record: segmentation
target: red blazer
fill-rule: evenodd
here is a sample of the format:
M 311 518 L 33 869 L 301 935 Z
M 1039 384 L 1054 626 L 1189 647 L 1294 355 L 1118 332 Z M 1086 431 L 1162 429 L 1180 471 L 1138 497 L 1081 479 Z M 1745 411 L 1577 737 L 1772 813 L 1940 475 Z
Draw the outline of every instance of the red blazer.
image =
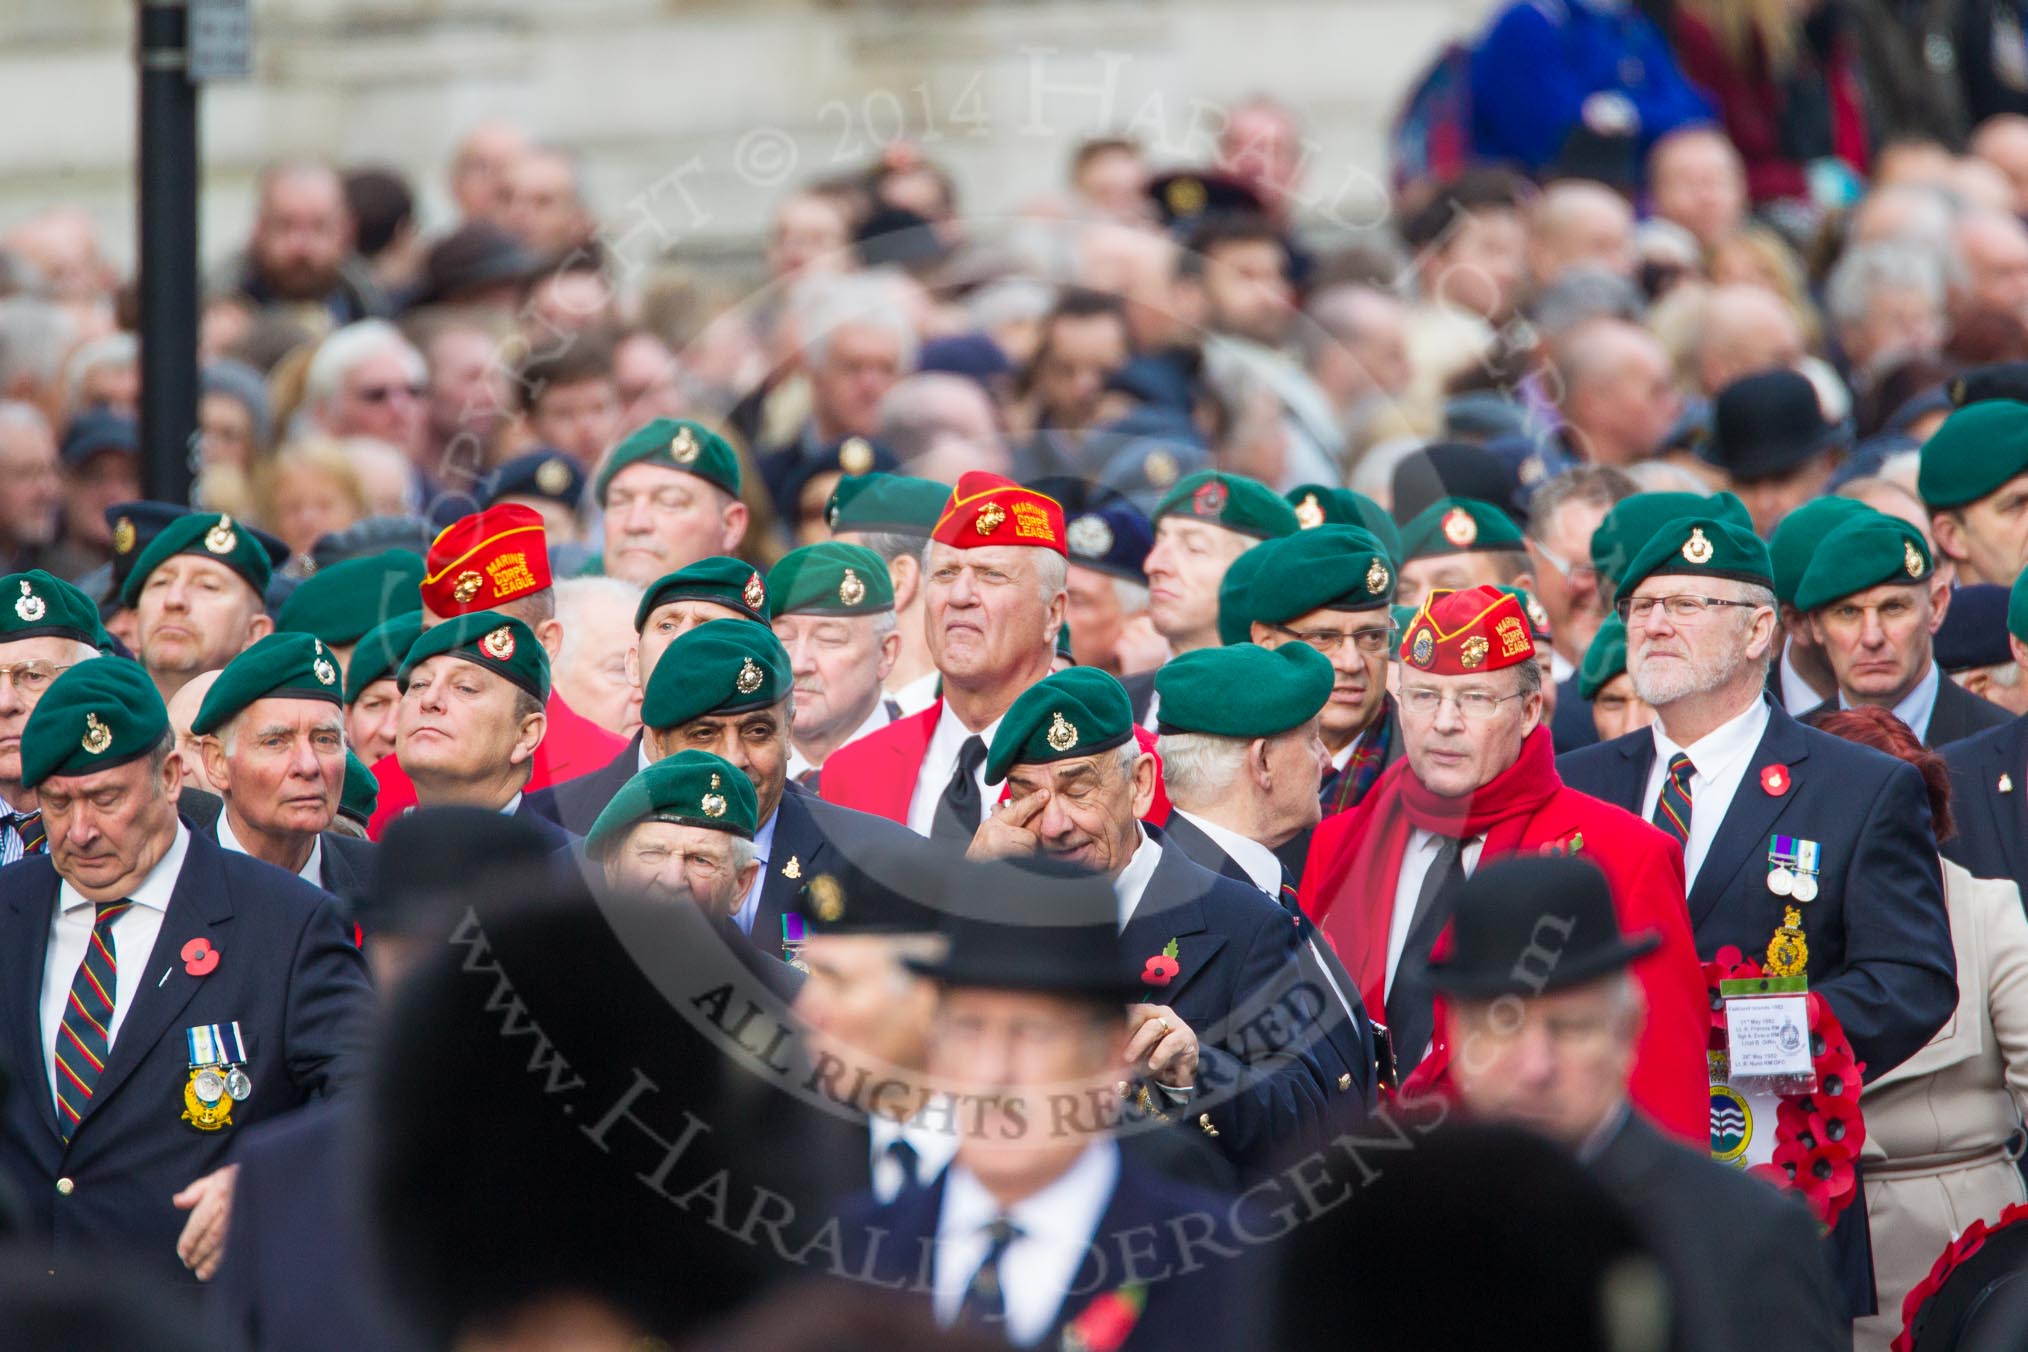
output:
M 906 825 L 916 781 L 940 716 L 943 702 L 941 698 L 921 712 L 895 721 L 839 749 L 826 759 L 819 780 L 820 796 L 827 801 Z M 1162 781 L 1158 756 L 1154 802 L 1145 820 L 1157 826 L 1166 824 L 1172 810 Z M 1155 751 L 1155 735 L 1137 726 L 1134 730 L 1138 745 L 1150 754 Z
M 523 792 L 530 792 L 601 769 L 629 745 L 628 741 L 575 713 L 554 690 L 544 707 L 548 721 L 544 737 L 534 753 L 532 777 Z M 387 824 L 416 804 L 415 788 L 392 754 L 370 767 L 380 787 L 375 811 L 368 824 L 368 837 L 378 841 Z
M 1531 853 L 1581 840 L 1577 852 L 1596 863 L 1607 876 L 1624 932 L 1657 931 L 1662 937 L 1661 947 L 1633 967 L 1646 997 L 1647 1014 L 1630 1083 L 1632 1101 L 1673 1134 L 1700 1145 L 1709 1141 L 1708 995 L 1688 922 L 1682 854 L 1676 843 L 1652 825 L 1617 807 L 1565 786 L 1520 825 L 1518 841 L 1507 845 L 1512 819 L 1491 830 L 1486 850 L 1498 853 Z M 1377 974 L 1383 978 L 1395 897 L 1363 882 L 1378 873 L 1369 843 L 1375 816 L 1366 809 L 1386 796 L 1370 794 L 1357 809 L 1325 818 L 1312 838 L 1300 892 L 1302 907 L 1318 924 L 1374 1009 L 1380 1007 Z M 1423 1066 L 1447 1055 L 1447 1021 L 1441 999 L 1436 1012 L 1436 1048 Z M 1439 950 L 1448 944 L 1448 928 L 1438 941 Z M 1405 763 L 1389 773 L 1409 773 Z

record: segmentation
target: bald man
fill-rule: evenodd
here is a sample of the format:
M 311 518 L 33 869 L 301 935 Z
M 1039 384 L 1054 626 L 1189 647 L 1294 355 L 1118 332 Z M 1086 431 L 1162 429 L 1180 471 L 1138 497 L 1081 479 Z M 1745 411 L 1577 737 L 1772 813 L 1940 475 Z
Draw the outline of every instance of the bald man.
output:
M 2013 188 L 2013 209 L 2017 215 L 2028 214 L 2028 118 L 2018 114 L 1998 114 L 1982 123 L 1971 139 L 1969 149 L 1972 156 L 1993 166 L 2006 176 Z
M 528 137 L 518 126 L 503 119 L 489 119 L 474 126 L 457 145 L 450 171 L 450 189 L 461 219 L 468 224 L 475 221 L 502 222 L 508 199 L 508 175 L 513 165 L 529 151 Z
M 1647 329 L 1615 318 L 1599 318 L 1580 323 L 1555 346 L 1551 358 L 1561 380 L 1564 435 L 1572 451 L 1587 463 L 1625 467 L 1649 458 L 1660 445 L 1681 412 L 1681 401 L 1666 350 Z
M 1794 368 L 1806 354 L 1803 336 L 1794 314 L 1780 297 L 1759 285 L 1739 284 L 1715 287 L 1707 298 L 1696 348 L 1696 369 L 1699 387 L 1707 397 L 1739 377 L 1775 368 Z
M 1990 310 L 2028 321 L 2028 229 L 2015 217 L 1991 210 L 1970 213 L 1958 222 L 1953 238 L 1962 267 L 1952 287 L 1953 312 L 1961 316 L 1979 310 Z
M 1632 243 L 1634 220 L 1632 209 L 1622 197 L 1599 183 L 1567 179 L 1545 188 L 1529 218 L 1530 237 L 1527 252 L 1529 272 L 1537 288 L 1545 288 L 1574 267 L 1592 267 L 1630 278 L 1635 270 L 1635 254 Z
M 1747 207 L 1747 181 L 1743 160 L 1729 139 L 1721 132 L 1707 125 L 1678 130 L 1658 140 L 1649 156 L 1649 181 L 1654 215 L 1684 227 L 1708 251 L 1739 229 Z

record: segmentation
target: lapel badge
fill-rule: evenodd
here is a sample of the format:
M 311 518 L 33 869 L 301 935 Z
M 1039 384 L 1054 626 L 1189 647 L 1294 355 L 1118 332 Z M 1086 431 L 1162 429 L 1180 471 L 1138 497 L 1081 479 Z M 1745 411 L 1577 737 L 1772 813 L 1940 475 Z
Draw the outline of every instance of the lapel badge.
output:
M 802 876 L 802 870 L 798 856 L 792 854 L 782 869 L 782 876 L 791 880 L 799 880 Z
M 21 595 L 14 604 L 15 613 L 23 621 L 31 624 L 40 621 L 46 615 L 46 603 L 32 592 L 31 583 L 25 579 L 20 582 Z
M 2013 792 L 2014 785 L 2010 774 L 2004 773 L 1999 777 L 1996 787 L 1998 792 L 2002 794 L 2009 794 Z
M 1763 768 L 1760 777 L 1761 784 L 1765 792 L 1772 796 L 1779 797 L 1787 792 L 1792 781 L 1787 766 L 1779 764 L 1773 764 Z

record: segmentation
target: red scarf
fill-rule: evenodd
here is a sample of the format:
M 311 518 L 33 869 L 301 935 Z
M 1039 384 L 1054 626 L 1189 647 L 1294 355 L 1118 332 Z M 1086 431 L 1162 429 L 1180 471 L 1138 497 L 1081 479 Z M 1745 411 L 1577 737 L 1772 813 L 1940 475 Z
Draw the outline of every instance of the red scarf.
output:
M 1482 860 L 1518 852 L 1530 818 L 1561 791 L 1549 728 L 1540 725 L 1525 741 L 1516 761 L 1484 786 L 1460 798 L 1434 794 L 1415 777 L 1406 756 L 1384 773 L 1358 807 L 1325 825 L 1344 824 L 1337 849 L 1318 876 L 1305 877 L 1304 904 L 1358 984 L 1368 1009 L 1383 1009 L 1389 939 L 1401 862 L 1413 828 L 1453 837 L 1485 837 Z

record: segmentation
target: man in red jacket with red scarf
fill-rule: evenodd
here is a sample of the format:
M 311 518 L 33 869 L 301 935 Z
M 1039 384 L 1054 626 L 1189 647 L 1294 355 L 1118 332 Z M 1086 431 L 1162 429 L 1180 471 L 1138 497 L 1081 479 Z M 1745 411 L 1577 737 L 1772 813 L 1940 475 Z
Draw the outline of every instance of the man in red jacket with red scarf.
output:
M 561 646 L 562 625 L 557 618 L 543 520 L 536 510 L 517 504 L 501 504 L 460 519 L 439 533 L 429 550 L 421 587 L 425 628 L 455 615 L 492 609 L 524 621 L 553 659 Z M 573 711 L 553 689 L 545 705 L 547 729 L 534 755 L 533 774 L 523 792 L 530 792 L 601 769 L 627 746 L 627 742 Z M 416 804 L 414 786 L 391 754 L 371 767 L 380 791 L 368 834 L 377 839 L 387 823 Z
M 1299 899 L 1359 985 L 1369 1009 L 1384 1009 L 1403 1076 L 1430 1055 L 1419 1081 L 1435 1080 L 1448 1053 L 1441 1010 L 1422 968 L 1446 936 L 1456 887 L 1487 859 L 1516 854 L 1580 855 L 1599 865 L 1610 883 L 1623 930 L 1659 933 L 1661 945 L 1632 968 L 1645 993 L 1647 1012 L 1631 1083 L 1632 1100 L 1668 1130 L 1695 1142 L 1708 1142 L 1707 992 L 1688 926 L 1681 850 L 1664 834 L 1626 811 L 1565 787 L 1556 772 L 1528 619 L 1515 597 L 1483 585 L 1464 591 L 1433 591 L 1403 635 L 1399 705 L 1406 757 L 1388 770 L 1356 808 L 1325 820 L 1310 847 Z

